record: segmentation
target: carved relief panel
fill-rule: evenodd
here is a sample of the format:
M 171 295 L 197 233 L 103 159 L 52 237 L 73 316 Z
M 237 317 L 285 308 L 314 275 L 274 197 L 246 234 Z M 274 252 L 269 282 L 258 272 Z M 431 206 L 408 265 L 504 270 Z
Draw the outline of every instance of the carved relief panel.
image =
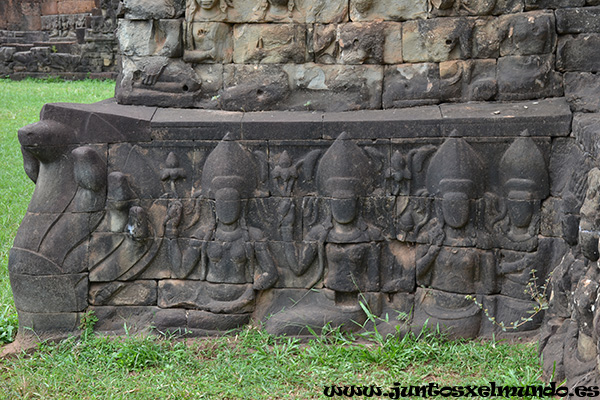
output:
M 81 312 L 87 305 L 103 316 L 136 310 L 143 315 L 185 317 L 184 325 L 195 334 L 237 328 L 257 317 L 271 333 L 306 334 L 327 324 L 349 330 L 360 330 L 369 312 L 382 317 L 378 327 L 389 333 L 418 329 L 426 322 L 455 329 L 455 335 L 470 337 L 499 331 L 467 296 L 473 296 L 494 318 L 507 323 L 526 315 L 537 303 L 526 293 L 534 268 L 538 286 L 564 251 L 553 238 L 540 236 L 541 204 L 549 195 L 548 162 L 550 139 L 516 135 L 489 138 L 462 136 L 456 130 L 446 137 L 404 137 L 364 139 L 355 128 L 348 133 L 320 132 L 320 119 L 306 114 L 298 131 L 282 132 L 276 120 L 266 135 L 257 129 L 273 115 L 249 115 L 241 130 L 228 135 L 203 127 L 202 140 L 193 125 L 181 124 L 175 111 L 176 134 L 156 125 L 145 140 L 129 142 L 115 139 L 108 144 L 55 146 L 53 151 L 71 155 L 57 164 L 39 148 L 27 145 L 36 132 L 22 137 L 28 174 L 34 179 L 47 175 L 48 167 L 71 172 L 62 175 L 67 191 L 47 190 L 41 180 L 23 226 L 36 219 L 52 225 L 50 214 L 58 218 L 51 231 L 64 221 L 84 227 L 63 250 L 43 245 L 36 251 L 72 272 L 52 279 L 77 290 L 71 304 L 62 308 L 68 313 Z M 27 262 L 34 259 L 21 234 L 11 254 L 11 274 L 19 281 L 34 284 L 25 272 Z M 38 129 L 72 137 L 78 134 L 59 123 L 45 121 Z M 60 217 L 63 207 L 44 215 L 36 211 L 48 202 L 80 211 Z M 34 310 L 32 301 L 19 299 L 20 310 Z M 539 319 L 519 328 L 523 331 L 537 328 Z M 101 117 L 102 125 L 99 130 L 115 128 Z M 309 130 L 314 139 L 295 139 Z M 87 226 L 75 222 L 84 217 Z M 81 264 L 85 269 L 68 269 Z

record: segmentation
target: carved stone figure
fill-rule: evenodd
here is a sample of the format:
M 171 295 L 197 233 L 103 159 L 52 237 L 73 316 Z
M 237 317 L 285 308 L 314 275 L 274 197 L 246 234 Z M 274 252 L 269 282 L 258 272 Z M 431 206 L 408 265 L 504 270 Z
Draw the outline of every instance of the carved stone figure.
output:
M 338 33 L 338 42 L 340 51 L 338 59 L 338 62 L 345 64 L 381 64 L 383 60 L 384 47 L 382 38 L 384 37 L 384 25 L 380 23 L 375 22 L 373 23 L 358 23 L 360 24 L 351 23 L 340 26 Z
M 265 20 L 268 14 L 269 19 L 275 20 L 291 19 L 293 11 L 296 6 L 295 1 L 297 0 L 259 0 L 257 5 L 254 10 L 255 14 L 255 18 L 260 21 Z
M 285 196 L 291 196 L 297 179 L 300 177 L 300 173 L 303 172 L 304 180 L 312 180 L 313 170 L 315 164 L 321 152 L 318 150 L 313 150 L 292 164 L 292 160 L 287 151 L 283 151 L 279 157 L 277 162 L 272 169 L 271 175 L 277 186 L 280 195 Z
M 121 172 L 116 171 L 109 174 L 108 179 L 107 211 L 104 219 L 92 236 L 90 242 L 90 254 L 89 263 L 90 281 L 97 282 L 130 281 L 134 280 L 144 273 L 156 256 L 162 244 L 161 235 L 157 228 L 152 226 L 147 210 L 139 205 L 140 200 L 131 186 L 129 177 Z M 107 300 L 118 291 L 119 287 L 114 285 L 114 292 L 110 287 L 104 288 L 103 299 Z
M 100 222 L 106 196 L 106 163 L 94 148 L 86 146 L 76 147 L 76 132 L 66 125 L 52 120 L 44 120 L 20 129 L 19 134 L 27 175 L 37 184 L 31 202 L 18 231 L 9 258 L 9 270 L 15 303 L 22 322 L 29 320 L 29 324 L 48 327 L 45 333 L 72 331 L 76 328 L 76 313 L 84 310 L 87 305 L 87 292 L 88 284 L 86 266 L 88 247 L 87 238 Z
M 169 205 L 169 214 L 175 214 L 175 218 L 169 218 L 166 231 L 169 236 L 169 255 L 173 265 L 172 274 L 174 278 L 202 281 L 199 285 L 193 287 L 203 292 L 194 294 L 194 289 L 189 293 L 175 285 L 175 289 L 165 288 L 165 296 L 170 307 L 185 302 L 194 304 L 197 308 L 216 313 L 242 313 L 251 311 L 255 297 L 255 292 L 267 289 L 273 286 L 279 277 L 261 230 L 247 226 L 244 211 L 243 202 L 254 194 L 258 181 L 257 167 L 250 154 L 227 135 L 210 154 L 205 163 L 202 175 L 202 192 L 205 197 L 214 200 L 214 224 L 200 226 L 193 232 L 190 239 L 177 238 L 181 232 L 176 228 L 183 208 L 180 202 L 176 200 Z
M 428 234 L 422 234 L 421 231 L 431 219 L 432 215 L 432 199 L 424 196 L 416 197 L 402 197 L 397 197 L 394 209 L 396 217 L 396 239 L 402 242 L 407 242 L 411 243 L 420 242 L 428 242 L 429 238 L 422 238 Z
M 430 194 L 436 197 L 437 207 L 437 216 L 431 220 L 427 227 L 429 245 L 420 245 L 417 249 L 416 270 L 417 284 L 430 288 L 417 295 L 416 326 L 429 319 L 429 324 L 451 329 L 452 334 L 464 337 L 473 337 L 478 335 L 480 326 L 481 314 L 477 305 L 465 298 L 465 295 L 486 294 L 494 293 L 495 287 L 495 261 L 493 255 L 488 252 L 473 248 L 477 243 L 477 232 L 475 228 L 475 200 L 482 196 L 482 161 L 469 144 L 462 138 L 451 135 L 440 147 L 431 160 L 427 173 L 427 187 Z
M 328 304 L 302 304 L 290 313 L 275 316 L 267 322 L 267 328 L 273 331 L 286 332 L 286 324 L 297 326 L 301 324 L 316 328 L 322 327 L 325 319 L 336 326 L 344 325 L 346 329 L 356 329 L 357 325 L 352 322 L 364 321 L 365 316 L 359 303 L 361 299 L 360 293 L 380 291 L 380 262 L 382 237 L 380 231 L 363 220 L 359 207 L 359 197 L 367 193 L 372 183 L 374 164 L 367 154 L 351 141 L 344 131 L 336 140 L 320 160 L 317 172 L 317 184 L 320 195 L 328 198 L 328 203 L 331 214 L 325 221 L 312 227 L 304 239 L 297 253 L 292 245 L 288 247 L 288 259 L 294 260 L 289 264 L 296 275 L 303 275 L 315 262 L 325 290 L 332 291 Z
M 403 155 L 401 155 L 399 151 L 395 151 L 391 158 L 391 166 L 386 175 L 386 178 L 392 180 L 392 185 L 391 194 L 395 196 L 401 194 L 406 195 L 410 194 L 410 181 L 412 178 L 412 174 Z
M 495 228 L 498 232 L 497 239 L 500 243 L 500 247 L 511 250 L 531 251 L 537 247 L 537 237 L 539 232 L 540 202 L 549 195 L 549 179 L 545 160 L 537 145 L 528 135 L 528 131 L 523 131 L 520 137 L 514 141 L 504 154 L 499 164 L 500 179 L 503 189 L 504 197 L 501 203 L 501 213 L 496 219 Z
M 141 103 L 152 104 L 158 101 L 165 105 L 176 98 L 180 105 L 192 107 L 199 96 L 202 83 L 193 68 L 181 60 L 172 60 L 166 57 L 156 56 L 152 57 L 132 58 L 123 57 L 123 63 L 127 66 L 117 80 L 116 98 L 123 103 Z
M 165 168 L 161 170 L 161 175 L 160 177 L 162 181 L 168 181 L 170 184 L 170 189 L 173 196 L 177 198 L 177 192 L 175 186 L 175 181 L 183 179 L 187 176 L 186 175 L 184 168 L 180 168 L 179 161 L 175 153 L 171 152 L 167 156 Z
M 232 35 L 232 29 L 228 24 L 217 22 L 192 22 L 187 24 L 186 41 L 186 45 L 183 58 L 186 62 L 197 63 L 214 63 L 218 62 L 227 63 L 231 62 L 233 50 Z
M 465 101 L 483 101 L 493 99 L 497 92 L 496 69 L 496 62 L 493 60 L 455 60 L 440 63 L 440 76 L 441 80 L 440 85 L 442 99 L 452 101 L 462 100 Z
M 223 21 L 227 16 L 227 11 L 229 7 L 233 7 L 231 0 L 187 0 L 186 15 L 186 20 L 188 24 L 194 21 Z

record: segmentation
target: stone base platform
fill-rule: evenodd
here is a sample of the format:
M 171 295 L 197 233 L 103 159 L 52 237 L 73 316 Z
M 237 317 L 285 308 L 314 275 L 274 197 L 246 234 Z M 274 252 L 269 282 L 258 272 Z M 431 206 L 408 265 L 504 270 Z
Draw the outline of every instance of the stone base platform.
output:
M 574 145 L 570 136 L 572 115 L 564 98 L 524 102 L 453 104 L 389 110 L 330 113 L 316 112 L 264 112 L 248 113 L 117 105 L 112 99 L 90 105 L 57 103 L 45 105 L 39 122 L 19 130 L 27 174 L 37 186 L 10 253 L 9 270 L 22 336 L 34 332 L 42 337 L 76 333 L 83 313 L 93 311 L 98 318 L 97 331 L 123 333 L 123 325 L 135 330 L 177 331 L 191 335 L 210 335 L 242 327 L 255 318 L 274 334 L 303 335 L 326 326 L 354 331 L 373 328 L 375 322 L 380 332 L 404 332 L 438 324 L 460 337 L 478 337 L 502 332 L 498 321 L 510 326 L 537 305 L 524 291 L 533 278 L 540 287 L 566 252 L 563 201 L 567 179 L 578 160 L 563 161 Z M 533 332 L 540 326 L 542 315 L 516 327 L 517 332 Z M 486 317 L 477 304 L 489 310 L 496 323 Z

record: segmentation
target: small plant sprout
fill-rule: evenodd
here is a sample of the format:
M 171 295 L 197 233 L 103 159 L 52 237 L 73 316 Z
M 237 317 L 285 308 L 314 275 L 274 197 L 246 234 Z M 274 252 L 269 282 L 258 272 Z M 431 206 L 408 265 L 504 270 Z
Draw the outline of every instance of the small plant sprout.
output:
M 511 322 L 498 321 L 495 317 L 491 315 L 490 311 L 477 301 L 476 297 L 472 295 L 466 295 L 465 298 L 474 302 L 483 312 L 488 320 L 493 324 L 498 326 L 504 332 L 511 330 L 517 330 L 522 326 L 533 320 L 534 317 L 548 309 L 547 289 L 552 274 L 550 273 L 548 277 L 542 286 L 538 287 L 537 282 L 536 270 L 532 269 L 530 273 L 531 276 L 523 293 L 530 295 L 535 304 L 532 309 L 527 311 L 528 316 L 522 316 L 519 320 Z

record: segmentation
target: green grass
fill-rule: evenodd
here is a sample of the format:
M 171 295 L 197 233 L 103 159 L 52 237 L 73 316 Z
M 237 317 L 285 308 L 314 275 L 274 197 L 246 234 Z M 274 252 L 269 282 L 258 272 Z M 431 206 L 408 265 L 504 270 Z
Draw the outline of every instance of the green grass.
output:
M 486 384 L 491 381 L 506 385 L 536 385 L 541 373 L 534 344 L 513 344 L 491 341 L 461 342 L 445 340 L 438 335 L 424 333 L 418 340 L 413 336 L 386 339 L 374 334 L 370 340 L 346 336 L 334 330 L 305 344 L 291 338 L 277 339 L 254 327 L 247 327 L 243 331 L 225 337 L 187 341 L 141 337 L 109 338 L 97 336 L 88 331 L 81 339 L 70 339 L 56 344 L 42 343 L 34 353 L 0 360 L 0 399 L 295 399 L 324 398 L 323 387 L 333 385 L 377 385 L 388 391 L 397 381 L 405 385 L 419 385 L 434 382 L 451 385 Z M 8 252 L 33 190 L 33 185 L 24 174 L 16 131 L 24 125 L 37 121 L 42 105 L 49 102 L 70 102 L 89 103 L 112 97 L 114 82 L 85 81 L 77 82 L 43 82 L 31 80 L 16 82 L 0 79 L 0 153 L 1 157 L 0 198 L 0 343 L 9 341 L 16 327 L 16 317 L 7 272 Z
M 70 339 L 57 344 L 43 344 L 30 356 L 23 355 L 0 362 L 0 391 L 9 398 L 76 399 L 292 399 L 327 398 L 322 392 L 327 385 L 377 385 L 387 392 L 397 381 L 404 385 L 422 385 L 432 381 L 445 385 L 489 385 L 490 380 L 505 385 L 538 385 L 539 370 L 534 346 L 525 344 L 513 345 L 494 342 L 448 342 L 438 335 L 426 334 L 418 339 L 411 335 L 401 338 L 391 338 L 380 343 L 359 342 L 334 332 L 304 344 L 293 338 L 277 339 L 254 327 L 248 327 L 235 335 L 189 341 L 163 340 L 152 337 L 129 337 L 114 339 L 92 335 L 82 340 Z

